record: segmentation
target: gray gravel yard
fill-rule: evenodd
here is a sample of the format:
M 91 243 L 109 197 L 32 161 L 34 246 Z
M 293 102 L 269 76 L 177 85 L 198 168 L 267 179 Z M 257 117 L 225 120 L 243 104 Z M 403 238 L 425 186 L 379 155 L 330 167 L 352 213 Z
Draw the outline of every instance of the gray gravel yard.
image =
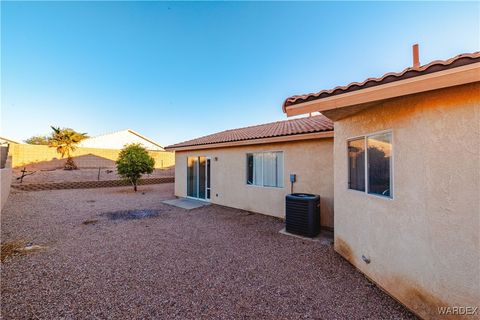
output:
M 413 315 L 378 288 L 372 285 L 346 261 L 334 252 L 331 246 L 279 234 L 284 224 L 279 220 L 262 215 L 214 205 L 188 211 L 161 203 L 165 199 L 173 199 L 173 184 L 141 186 L 136 194 L 126 187 L 114 188 L 28 192 L 13 191 L 1 215 L 1 242 L 23 240 L 47 247 L 43 250 L 9 258 L 1 264 L 1 319 L 196 319 L 200 318 L 211 319 L 414 319 Z M 142 219 L 111 219 L 113 210 L 147 209 L 144 214 L 152 215 Z

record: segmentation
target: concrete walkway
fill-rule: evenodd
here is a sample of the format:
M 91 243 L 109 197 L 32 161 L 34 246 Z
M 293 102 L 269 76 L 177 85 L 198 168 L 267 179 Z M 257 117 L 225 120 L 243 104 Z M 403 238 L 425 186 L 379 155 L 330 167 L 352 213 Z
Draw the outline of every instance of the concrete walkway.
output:
M 210 203 L 208 202 L 197 200 L 186 198 L 177 198 L 179 199 L 166 200 L 162 203 L 174 206 L 188 210 L 199 208 L 205 206 L 210 205 Z

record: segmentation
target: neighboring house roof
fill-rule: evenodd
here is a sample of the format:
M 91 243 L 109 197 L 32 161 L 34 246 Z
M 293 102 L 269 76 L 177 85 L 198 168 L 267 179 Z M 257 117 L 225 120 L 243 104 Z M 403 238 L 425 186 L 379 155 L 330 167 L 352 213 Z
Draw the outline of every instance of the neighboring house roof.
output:
M 4 137 L 0 137 L 0 144 L 8 143 L 13 144 L 20 144 L 22 143 L 15 140 Z
M 133 131 L 135 130 L 127 129 L 127 131 L 145 140 L 162 149 L 164 148 L 161 145 L 154 141 L 137 132 Z
M 477 65 L 471 65 L 480 63 L 480 52 L 461 54 L 447 60 L 437 60 L 422 66 L 416 67 L 409 67 L 398 73 L 390 72 L 378 78 L 369 78 L 361 82 L 353 82 L 345 86 L 338 86 L 332 89 L 322 90 L 316 93 L 312 93 L 300 95 L 295 95 L 287 98 L 282 107 L 284 112 L 291 115 L 296 115 L 308 112 L 328 110 L 325 108 L 318 108 L 310 110 L 304 108 L 300 111 L 300 105 L 319 103 L 323 101 L 331 101 L 330 106 L 339 107 L 339 103 L 333 102 L 335 96 L 340 98 L 348 94 L 352 97 L 354 92 L 362 90 L 359 94 L 368 89 L 372 92 L 371 97 L 368 101 L 364 100 L 357 100 L 358 103 L 373 101 L 377 98 L 386 98 L 441 88 L 456 85 L 478 81 L 479 74 Z M 397 85 L 407 83 L 411 83 L 410 91 L 403 90 L 397 90 L 391 89 L 390 96 L 377 95 L 373 94 L 374 88 L 387 85 L 391 88 Z M 420 85 L 420 77 L 425 78 L 429 75 L 431 87 Z M 450 77 L 448 83 L 446 77 L 441 78 L 444 74 Z M 298 111 L 294 112 L 288 110 L 297 109 Z M 418 85 L 413 83 L 418 81 Z
M 156 142 L 144 136 L 133 130 L 128 129 L 118 131 L 97 136 L 89 138 L 82 140 L 79 144 L 80 147 L 101 148 L 117 149 L 121 149 L 125 144 L 136 143 L 141 143 L 145 147 L 150 150 L 164 150 L 162 146 Z
M 194 149 L 201 146 L 207 146 L 216 147 L 237 145 L 231 143 L 240 142 L 248 142 L 242 144 L 266 143 L 275 142 L 267 139 L 282 137 L 288 138 L 281 140 L 297 140 L 295 137 L 318 133 L 328 133 L 333 131 L 333 124 L 331 120 L 321 115 L 301 118 L 264 124 L 235 129 L 228 130 L 187 141 L 168 146 L 165 148 L 176 150 L 184 148 Z

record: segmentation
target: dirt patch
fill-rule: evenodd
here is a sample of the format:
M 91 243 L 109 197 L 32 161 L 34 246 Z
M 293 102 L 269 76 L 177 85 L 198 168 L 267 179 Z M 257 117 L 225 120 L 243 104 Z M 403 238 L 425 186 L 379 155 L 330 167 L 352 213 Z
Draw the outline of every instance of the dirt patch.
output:
M 138 210 L 129 210 L 109 212 L 103 213 L 100 215 L 105 216 L 110 220 L 135 220 L 155 217 L 161 214 L 164 211 L 152 209 L 140 209 Z
M 349 245 L 342 239 L 337 237 L 334 242 L 334 246 L 335 250 L 347 260 L 352 263 L 354 262 L 354 257 L 353 252 Z
M 96 219 L 88 219 L 90 220 L 86 220 L 81 223 L 84 225 L 89 225 L 98 223 L 98 220 Z
M 409 280 L 402 277 L 397 276 L 387 281 L 384 290 L 391 292 L 393 297 L 422 317 L 428 319 L 434 319 L 439 317 L 439 307 L 448 307 L 450 305 L 433 294 Z M 442 315 L 442 319 L 451 319 L 458 318 L 458 316 Z
M 154 188 L 148 185 L 138 185 L 138 190 L 136 193 L 133 189 L 133 186 L 130 184 L 128 184 L 128 188 L 118 189 L 112 189 L 112 193 L 123 194 L 141 195 L 145 195 L 145 194 L 154 190 Z
M 15 256 L 24 255 L 44 249 L 45 247 L 37 245 L 33 245 L 33 244 L 23 240 L 12 241 L 6 242 L 1 244 L 0 255 L 0 259 L 2 263 L 9 258 Z
M 416 287 L 411 287 L 406 290 L 405 298 L 400 301 L 409 307 L 420 315 L 425 317 L 425 315 L 429 315 L 433 317 L 438 316 L 438 307 L 443 306 L 448 306 L 448 304 L 444 303 L 439 299 L 433 295 L 422 288 Z M 398 282 L 397 285 L 401 285 Z M 445 319 L 449 319 L 447 316 Z

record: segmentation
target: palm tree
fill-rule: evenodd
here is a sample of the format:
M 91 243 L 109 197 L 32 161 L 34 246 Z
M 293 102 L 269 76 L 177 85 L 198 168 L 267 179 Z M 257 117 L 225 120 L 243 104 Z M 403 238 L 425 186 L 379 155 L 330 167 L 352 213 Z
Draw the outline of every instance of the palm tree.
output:
M 51 126 L 53 131 L 51 136 L 49 139 L 49 146 L 55 148 L 57 152 L 61 154 L 62 158 L 67 156 L 67 160 L 64 167 L 65 170 L 72 170 L 77 169 L 72 157 L 71 158 L 71 153 L 76 150 L 76 145 L 84 139 L 88 138 L 87 133 L 79 133 L 69 128 L 64 128 L 56 127 Z

